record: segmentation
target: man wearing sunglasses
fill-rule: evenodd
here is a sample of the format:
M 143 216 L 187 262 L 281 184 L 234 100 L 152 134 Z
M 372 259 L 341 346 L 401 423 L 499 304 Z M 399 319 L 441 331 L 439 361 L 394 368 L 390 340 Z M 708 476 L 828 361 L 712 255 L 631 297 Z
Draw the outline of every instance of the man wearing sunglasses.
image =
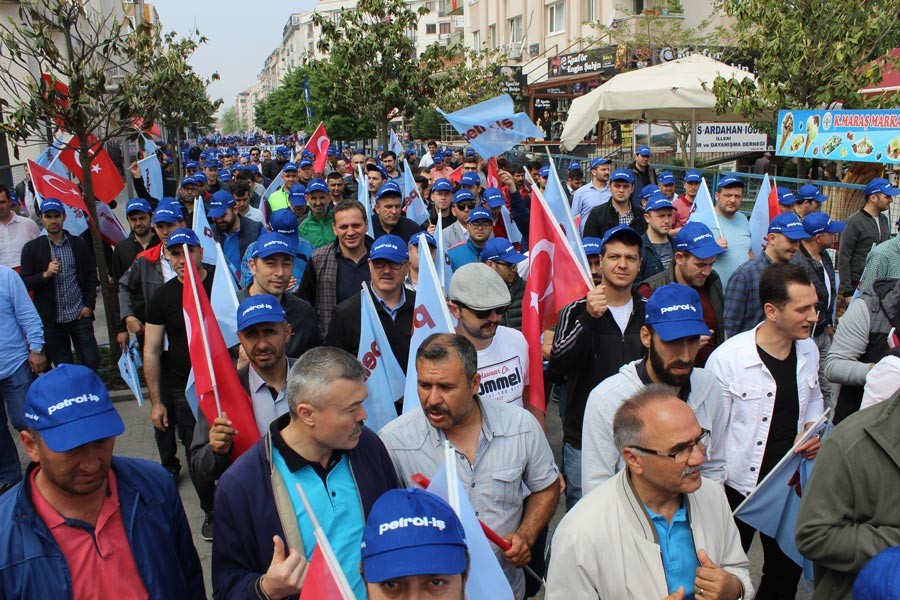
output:
M 625 465 L 614 444 L 612 423 L 615 413 L 625 400 L 647 385 L 656 384 L 667 386 L 672 394 L 686 403 L 695 413 L 700 426 L 714 433 L 706 445 L 708 456 L 701 469 L 704 476 L 721 484 L 725 479 L 725 411 L 723 407 L 722 389 L 714 374 L 693 366 L 701 344 L 701 336 L 709 336 L 709 330 L 704 320 L 701 300 L 696 290 L 689 286 L 673 283 L 656 289 L 645 304 L 645 322 L 640 331 L 641 342 L 648 351 L 647 357 L 624 365 L 618 373 L 604 380 L 590 393 L 585 410 L 582 434 L 582 485 L 585 495 L 614 476 Z
M 612 435 L 626 468 L 585 497 L 562 520 L 554 535 L 545 599 L 552 600 L 583 598 L 619 598 L 725 600 L 753 598 L 748 562 L 722 486 L 701 476 L 708 446 L 715 438 L 699 424 L 694 410 L 667 387 L 653 384 L 644 388 L 619 406 L 612 421 Z
M 452 225 L 445 227 L 443 232 L 445 245 L 449 248 L 462 244 L 465 244 L 468 240 L 468 232 L 467 227 L 469 212 L 476 207 L 476 200 L 473 194 L 467 190 L 458 190 L 453 196 L 451 211 L 454 218 Z M 444 186 L 439 182 L 444 181 L 450 182 L 446 179 L 440 179 L 435 182 L 432 192 L 433 195 L 439 185 Z

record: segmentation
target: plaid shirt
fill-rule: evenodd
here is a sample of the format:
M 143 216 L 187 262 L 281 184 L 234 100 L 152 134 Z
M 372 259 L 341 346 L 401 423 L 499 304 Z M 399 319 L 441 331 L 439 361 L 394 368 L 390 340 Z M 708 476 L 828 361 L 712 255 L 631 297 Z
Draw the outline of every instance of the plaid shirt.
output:
M 57 323 L 68 323 L 76 320 L 83 307 L 82 297 L 83 297 L 76 273 L 76 265 L 73 250 L 68 236 L 64 236 L 62 243 L 56 244 L 49 240 L 51 252 L 51 257 L 60 263 L 59 273 L 54 279 L 56 297 Z
M 618 217 L 619 225 L 630 225 L 634 219 L 634 213 L 630 210 L 629 212 L 624 214 L 618 213 Z
M 760 276 L 763 270 L 774 262 L 769 257 L 763 250 L 756 258 L 741 265 L 732 275 L 728 282 L 725 296 L 723 313 L 726 336 L 731 337 L 751 329 L 764 320 L 764 313 L 760 304 L 758 291 Z

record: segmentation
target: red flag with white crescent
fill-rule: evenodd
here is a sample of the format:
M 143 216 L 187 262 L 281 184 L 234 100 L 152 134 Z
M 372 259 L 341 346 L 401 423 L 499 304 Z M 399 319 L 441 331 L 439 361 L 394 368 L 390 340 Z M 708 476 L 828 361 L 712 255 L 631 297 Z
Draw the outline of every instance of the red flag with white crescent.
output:
M 92 135 L 89 139 L 92 145 L 87 154 L 91 161 L 91 176 L 95 197 L 109 205 L 124 188 L 124 182 L 109 154 L 96 140 Z M 73 135 L 67 143 L 67 147 L 60 152 L 59 159 L 80 181 L 82 174 L 82 162 L 83 155 L 77 138 Z
M 55 198 L 73 208 L 87 212 L 81 190 L 77 184 L 49 170 L 42 167 L 32 160 L 28 160 L 28 167 L 35 191 L 43 198 Z
M 321 121 L 307 142 L 305 149 L 311 152 L 315 155 L 314 168 L 314 172 L 318 174 L 324 173 L 325 166 L 327 159 L 327 152 L 330 145 L 330 141 L 327 135 L 326 131 Z

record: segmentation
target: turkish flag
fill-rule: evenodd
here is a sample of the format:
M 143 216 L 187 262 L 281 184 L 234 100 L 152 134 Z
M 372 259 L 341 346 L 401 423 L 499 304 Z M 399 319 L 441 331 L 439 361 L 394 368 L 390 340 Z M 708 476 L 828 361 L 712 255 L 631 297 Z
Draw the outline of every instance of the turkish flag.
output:
M 189 344 L 189 352 L 195 380 L 195 388 L 199 406 L 209 423 L 213 423 L 220 411 L 225 412 L 239 433 L 234 437 L 232 461 L 253 446 L 260 438 L 249 395 L 240 382 L 206 292 L 202 284 L 196 267 L 187 253 L 184 274 L 183 297 L 183 308 Z
M 319 174 L 324 173 L 325 166 L 327 159 L 327 152 L 330 145 L 330 141 L 327 135 L 326 131 L 321 121 L 307 142 L 305 149 L 310 151 L 315 155 L 314 168 L 314 173 Z
M 585 296 L 592 287 L 566 237 L 554 219 L 540 191 L 535 187 L 535 197 L 531 207 L 529 235 L 536 242 L 531 246 L 529 272 L 523 300 L 522 332 L 528 342 L 530 363 L 533 372 L 530 378 L 528 403 L 545 412 L 545 402 L 543 380 L 539 368 L 543 361 L 541 350 L 541 334 L 557 323 L 559 312 L 570 303 Z
M 462 165 L 461 165 L 449 173 L 448 178 L 450 181 L 459 184 L 461 180 L 462 174 Z
M 95 197 L 109 205 L 124 188 L 124 182 L 108 153 L 101 145 L 97 144 L 94 137 L 90 135 L 91 148 L 88 154 L 91 159 L 91 176 Z M 66 148 L 60 152 L 59 159 L 80 181 L 82 176 L 81 161 L 81 152 L 77 138 L 73 135 L 68 142 Z
M 340 587 L 332 570 L 332 566 L 326 559 L 319 544 L 317 544 L 310 561 L 305 581 L 301 590 L 300 600 L 345 600 L 345 596 L 341 591 Z M 339 564 L 334 568 L 340 568 Z
M 68 92 L 69 94 L 68 86 L 62 82 L 54 79 L 50 74 L 41 73 L 42 87 L 42 95 L 45 99 L 49 99 L 53 95 L 53 103 L 57 112 L 62 114 L 69 105 Z M 65 124 L 61 118 L 53 118 L 58 126 L 63 127 Z
M 158 124 L 154 123 L 150 124 L 150 126 L 146 128 L 143 118 L 137 117 L 139 118 L 135 118 L 132 124 L 134 128 L 143 133 L 148 134 L 154 137 L 158 138 L 162 138 L 162 133 L 160 128 Z
M 768 198 L 769 218 L 769 222 L 781 213 L 778 201 L 778 194 L 775 180 L 773 178 L 770 192 Z
M 42 167 L 32 160 L 28 160 L 28 167 L 35 191 L 43 198 L 55 198 L 72 208 L 79 209 L 87 213 L 81 189 L 72 181 L 61 177 L 57 174 Z

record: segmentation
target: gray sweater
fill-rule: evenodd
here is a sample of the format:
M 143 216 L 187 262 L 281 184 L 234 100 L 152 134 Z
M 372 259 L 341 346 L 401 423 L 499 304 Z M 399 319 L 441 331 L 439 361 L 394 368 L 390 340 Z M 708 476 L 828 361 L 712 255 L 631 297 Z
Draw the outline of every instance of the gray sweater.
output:
M 852 294 L 862 276 L 865 266 L 867 256 L 874 245 L 890 238 L 890 222 L 884 213 L 879 214 L 878 221 L 863 209 L 848 218 L 845 230 L 841 235 L 838 256 L 838 269 L 840 280 L 840 294 L 845 297 Z

